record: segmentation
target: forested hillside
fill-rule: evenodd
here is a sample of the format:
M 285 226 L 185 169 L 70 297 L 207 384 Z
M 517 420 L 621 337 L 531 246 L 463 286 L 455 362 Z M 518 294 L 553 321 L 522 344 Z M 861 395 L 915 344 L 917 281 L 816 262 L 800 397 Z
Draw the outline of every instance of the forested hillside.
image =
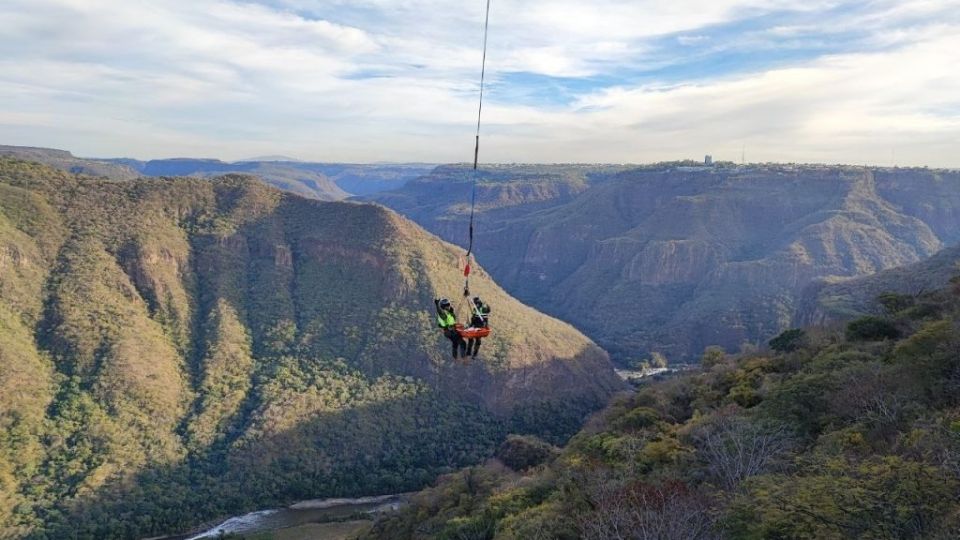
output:
M 325 203 L 285 194 L 250 177 L 121 181 L 73 175 L 30 162 L 2 157 L 0 161 L 0 537 L 63 538 L 141 538 L 195 525 L 204 520 L 304 498 L 397 492 L 418 488 L 440 472 L 482 460 L 510 433 L 533 433 L 558 443 L 577 430 L 585 414 L 603 405 L 621 386 L 604 352 L 568 325 L 549 318 L 511 299 L 479 269 L 472 286 L 494 307 L 494 336 L 484 342 L 480 359 L 466 364 L 450 362 L 448 345 L 434 328 L 432 298 L 456 295 L 463 285 L 457 267 L 458 251 L 383 207 L 348 203 Z
M 572 323 L 610 351 L 616 361 L 624 364 L 645 358 L 652 351 L 663 353 L 672 361 L 695 360 L 707 345 L 720 345 L 735 351 L 744 343 L 760 343 L 796 323 L 804 291 L 813 282 L 822 278 L 860 276 L 919 261 L 960 240 L 960 172 L 922 169 L 883 169 L 839 166 L 731 165 L 696 167 L 687 162 L 640 167 L 564 166 L 495 166 L 481 171 L 478 186 L 477 254 L 480 261 L 505 288 L 520 299 Z M 372 196 L 451 242 L 464 244 L 471 176 L 465 168 L 443 167 L 401 189 Z
M 587 539 L 844 539 L 851 538 L 948 540 L 960 535 L 960 277 L 947 289 L 885 302 L 888 311 L 834 327 L 787 331 L 770 342 L 771 349 L 731 357 L 714 348 L 702 356 L 702 370 L 641 387 L 637 393 L 617 399 L 560 450 L 532 439 L 512 438 L 498 452 L 499 460 L 455 473 L 414 497 L 413 506 L 380 522 L 367 539 Z

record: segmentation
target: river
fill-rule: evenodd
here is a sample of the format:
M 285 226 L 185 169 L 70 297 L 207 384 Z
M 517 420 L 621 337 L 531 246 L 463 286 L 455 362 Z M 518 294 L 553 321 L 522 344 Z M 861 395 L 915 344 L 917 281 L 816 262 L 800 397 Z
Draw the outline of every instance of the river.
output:
M 180 535 L 168 536 L 151 540 L 204 540 L 217 538 L 222 534 L 251 534 L 290 529 L 321 523 L 372 521 L 379 514 L 395 511 L 405 505 L 409 494 L 401 494 L 376 497 L 367 497 L 355 499 L 325 499 L 300 502 L 285 508 L 266 509 L 230 518 L 215 526 L 203 531 Z

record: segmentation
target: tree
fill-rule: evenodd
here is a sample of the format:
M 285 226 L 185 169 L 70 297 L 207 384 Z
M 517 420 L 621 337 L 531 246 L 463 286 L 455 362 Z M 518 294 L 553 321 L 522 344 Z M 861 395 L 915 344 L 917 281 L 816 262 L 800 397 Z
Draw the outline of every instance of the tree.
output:
M 900 332 L 894 323 L 886 319 L 873 316 L 866 316 L 848 323 L 846 330 L 846 338 L 850 341 L 880 341 L 888 339 L 896 339 L 900 336 Z
M 723 363 L 726 359 L 726 354 L 722 347 L 716 346 L 711 346 L 706 348 L 701 358 L 701 364 L 704 369 L 710 369 L 716 365 Z
M 907 295 L 891 292 L 887 292 L 877 296 L 877 301 L 886 311 L 890 315 L 895 315 L 913 306 L 915 302 L 914 297 Z
M 601 476 L 592 481 L 587 494 L 593 510 L 579 514 L 577 522 L 581 537 L 585 540 L 621 539 L 626 540 L 649 540 L 672 539 L 706 540 L 720 537 L 715 528 L 715 519 L 710 510 L 709 499 L 680 481 L 669 481 L 659 484 L 632 482 L 625 485 Z
M 774 351 L 781 352 L 791 352 L 800 348 L 803 344 L 806 337 L 806 332 L 801 329 L 791 329 L 785 331 L 776 337 L 769 341 L 769 345 Z
M 516 471 L 523 471 L 546 462 L 556 456 L 559 452 L 555 447 L 533 436 L 508 435 L 507 439 L 497 450 L 496 457 L 508 467 Z
M 666 357 L 661 353 L 657 352 L 651 352 L 650 368 L 668 368 L 668 361 Z
M 755 421 L 739 415 L 730 409 L 719 412 L 693 432 L 693 438 L 699 454 L 706 464 L 707 470 L 723 489 L 734 491 L 747 478 L 768 472 L 776 468 L 791 446 L 789 435 L 784 427 L 770 422 Z

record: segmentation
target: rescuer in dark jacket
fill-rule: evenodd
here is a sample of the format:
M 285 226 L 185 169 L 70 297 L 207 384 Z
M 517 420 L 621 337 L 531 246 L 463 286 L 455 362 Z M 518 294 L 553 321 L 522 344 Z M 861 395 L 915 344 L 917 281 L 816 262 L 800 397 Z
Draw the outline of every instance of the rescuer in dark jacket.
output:
M 486 304 L 478 297 L 474 297 L 472 303 L 472 307 L 471 327 L 476 328 L 486 328 L 489 324 L 489 318 L 491 311 L 490 307 Z M 481 343 L 481 337 L 468 340 L 466 349 L 473 357 L 477 356 Z
M 458 348 L 461 357 L 466 358 L 467 354 L 467 344 L 460 335 L 456 328 L 456 316 L 449 300 L 445 299 L 435 299 L 435 303 L 438 327 L 443 331 L 444 336 L 451 340 L 452 344 L 452 355 L 455 360 L 458 356 Z

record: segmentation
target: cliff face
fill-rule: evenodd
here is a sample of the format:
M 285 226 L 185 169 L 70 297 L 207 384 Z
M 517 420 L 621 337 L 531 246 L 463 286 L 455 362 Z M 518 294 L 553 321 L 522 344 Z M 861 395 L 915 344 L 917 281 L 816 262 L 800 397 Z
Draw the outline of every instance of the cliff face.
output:
M 568 325 L 545 316 L 509 297 L 480 268 L 471 287 L 494 307 L 494 336 L 484 341 L 480 359 L 467 365 L 451 363 L 448 343 L 435 331 L 432 298 L 456 295 L 462 286 L 457 250 L 383 207 L 348 203 L 322 203 L 284 194 L 248 177 L 230 176 L 210 181 L 178 179 L 115 182 L 72 175 L 22 161 L 0 159 L 0 425 L 15 437 L 0 437 L 0 499 L 21 510 L 0 516 L 0 536 L 40 531 L 56 536 L 70 526 L 97 537 L 143 537 L 214 516 L 300 497 L 330 496 L 409 489 L 428 480 L 435 471 L 483 458 L 508 431 L 527 431 L 558 439 L 573 432 L 582 418 L 622 387 L 603 351 Z M 149 521 L 106 523 L 98 517 L 131 510 L 141 503 Z
M 709 344 L 735 349 L 745 342 L 764 341 L 792 324 L 803 290 L 814 280 L 830 276 L 858 276 L 921 260 L 960 238 L 960 173 L 922 170 L 878 170 L 848 167 L 756 167 L 716 168 L 661 167 L 602 173 L 589 167 L 580 168 L 577 176 L 552 173 L 548 168 L 539 179 L 511 178 L 507 169 L 480 177 L 476 256 L 505 288 L 522 300 L 575 324 L 623 361 L 640 358 L 654 350 L 676 360 L 693 359 Z M 469 197 L 468 175 L 439 170 L 433 176 L 377 198 L 450 241 L 463 242 L 466 228 L 462 205 Z M 520 196 L 505 203 L 489 193 L 503 193 L 503 185 L 553 183 L 552 195 L 530 203 Z
M 884 309 L 877 300 L 879 296 L 888 293 L 917 296 L 947 287 L 952 279 L 960 275 L 960 245 L 944 249 L 929 259 L 915 263 L 890 269 L 871 275 L 842 280 L 823 280 L 812 283 L 802 295 L 797 315 L 797 323 L 803 325 L 822 324 L 844 320 L 869 314 L 882 314 Z

